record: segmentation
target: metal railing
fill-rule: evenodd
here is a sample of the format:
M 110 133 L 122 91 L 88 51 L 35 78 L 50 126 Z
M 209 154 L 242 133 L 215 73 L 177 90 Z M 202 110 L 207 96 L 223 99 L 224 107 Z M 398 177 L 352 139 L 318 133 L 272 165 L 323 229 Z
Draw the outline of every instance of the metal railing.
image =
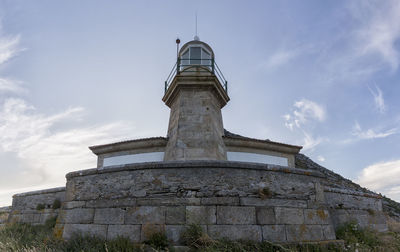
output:
M 214 59 L 184 59 L 178 58 L 177 61 L 173 67 L 165 82 L 165 93 L 166 93 L 171 83 L 175 76 L 181 74 L 179 73 L 188 72 L 210 72 L 215 75 L 221 84 L 227 94 L 228 90 L 228 83 L 225 78 L 220 69 L 216 63 Z M 194 61 L 199 61 L 200 63 L 196 64 L 190 63 L 192 64 L 188 63 Z M 196 68 L 196 70 L 193 70 L 193 67 L 196 67 L 199 66 L 202 68 Z M 208 64 L 202 64 L 202 62 L 206 62 L 205 61 L 210 63 Z M 188 62 L 187 64 L 185 63 Z

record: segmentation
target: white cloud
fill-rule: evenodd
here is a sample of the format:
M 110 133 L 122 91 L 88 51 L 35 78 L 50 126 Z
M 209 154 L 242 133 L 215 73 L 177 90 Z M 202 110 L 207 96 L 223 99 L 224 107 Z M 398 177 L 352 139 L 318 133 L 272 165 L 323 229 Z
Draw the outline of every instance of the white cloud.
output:
M 16 153 L 18 157 L 24 160 L 28 165 L 25 170 L 26 174 L 41 174 L 43 180 L 42 183 L 49 183 L 58 180 L 62 186 L 62 183 L 65 173 L 74 170 L 88 168 L 95 166 L 94 156 L 92 156 L 86 146 L 102 143 L 106 143 L 113 140 L 124 138 L 129 134 L 129 129 L 128 125 L 121 123 L 116 123 L 99 126 L 81 127 L 57 131 L 54 127 L 65 122 L 77 121 L 82 115 L 83 109 L 78 107 L 69 109 L 57 114 L 48 116 L 38 113 L 33 106 L 29 105 L 23 100 L 14 98 L 10 98 L 5 101 L 0 110 L 0 150 L 7 152 L 12 152 Z
M 379 192 L 395 200 L 400 201 L 400 160 L 393 160 L 395 161 L 390 161 L 373 164 L 363 169 L 361 173 L 358 177 L 357 182 L 363 186 L 375 191 Z
M 390 65 L 393 70 L 397 69 L 399 64 L 399 52 L 396 50 L 395 45 L 398 41 L 400 37 L 400 2 L 395 0 L 382 2 L 378 0 L 374 3 L 364 1 L 360 2 L 359 8 L 363 8 L 363 12 L 357 11 L 358 13 L 363 13 L 358 17 L 365 20 L 363 25 L 357 32 L 360 45 L 359 54 L 363 56 L 374 54 L 378 55 L 383 61 Z
M 84 109 L 80 107 L 73 107 L 52 115 L 47 115 L 37 111 L 35 107 L 19 97 L 19 93 L 27 91 L 20 86 L 20 82 L 0 77 L 0 92 L 10 92 L 13 96 L 7 98 L 0 96 L 0 159 L 1 163 L 0 170 L 0 205 L 10 204 L 13 193 L 65 185 L 65 173 L 81 169 L 92 168 L 96 166 L 96 157 L 89 151 L 88 146 L 122 140 L 136 136 L 133 132 L 137 134 L 128 123 L 120 122 L 101 125 L 82 126 L 77 124 L 83 123 Z M 18 45 L 20 37 L 6 38 L 2 36 L 0 29 L 0 66 L 5 64 L 20 51 Z M 72 121 L 75 125 L 71 126 Z
M 318 161 L 323 162 L 325 161 L 325 157 L 324 157 L 320 155 L 317 157 L 317 159 Z
M 399 65 L 400 54 L 398 50 L 398 44 L 400 40 L 400 2 L 396 0 L 389 0 L 385 1 L 348 1 L 345 3 L 350 16 L 340 15 L 346 18 L 341 22 L 346 22 L 346 29 L 341 29 L 342 33 L 337 34 L 328 41 L 324 41 L 320 46 L 325 53 L 320 55 L 319 63 L 325 70 L 320 72 L 322 80 L 329 83 L 337 83 L 341 81 L 345 83 L 358 83 L 365 80 L 373 74 L 384 69 L 388 68 L 393 71 L 397 70 Z
M 17 93 L 25 92 L 26 90 L 20 86 L 20 82 L 11 80 L 9 79 L 1 78 L 0 76 L 0 93 L 4 92 L 8 92 Z
M 9 37 L 0 37 L 0 64 L 2 64 L 9 60 L 18 54 L 22 49 L 18 48 L 18 45 L 20 40 L 20 36 L 18 35 L 19 36 Z
M 303 141 L 303 151 L 313 151 L 317 145 L 321 144 L 321 143 L 325 140 L 319 137 L 315 138 L 310 134 L 303 131 L 304 136 Z
M 285 119 L 285 126 L 291 130 L 296 126 L 297 128 L 301 128 L 301 126 L 312 120 L 317 121 L 323 122 L 326 118 L 326 112 L 323 106 L 316 103 L 312 101 L 306 99 L 302 99 L 294 103 L 294 108 L 292 114 L 287 114 L 282 117 Z
M 296 57 L 299 53 L 299 51 L 297 50 L 280 50 L 270 56 L 263 65 L 264 68 L 275 68 L 286 64 Z
M 325 109 L 320 105 L 312 101 L 306 99 L 302 99 L 302 100 L 295 102 L 294 106 L 299 109 L 294 111 L 295 116 L 301 121 L 299 122 L 305 123 L 309 118 L 311 119 L 315 119 L 319 121 L 324 121 L 326 116 Z
M 302 139 L 303 151 L 313 151 L 317 145 L 321 143 L 326 140 L 320 137 L 314 137 L 307 128 L 310 128 L 309 125 L 310 122 L 321 122 L 325 121 L 326 117 L 326 111 L 323 106 L 312 101 L 306 99 L 302 99 L 293 103 L 293 108 L 291 114 L 286 114 L 282 116 L 285 121 L 285 127 L 292 131 L 300 132 Z
M 386 110 L 385 102 L 383 96 L 383 94 L 381 90 L 378 86 L 375 86 L 376 91 L 372 90 L 368 85 L 368 88 L 372 95 L 374 99 L 375 105 L 377 109 L 380 113 L 384 113 Z
M 378 132 L 372 129 L 364 130 L 361 129 L 361 127 L 357 121 L 356 121 L 353 127 L 352 135 L 357 137 L 359 139 L 369 139 L 384 138 L 398 133 L 398 129 L 397 128 L 393 128 L 385 131 Z

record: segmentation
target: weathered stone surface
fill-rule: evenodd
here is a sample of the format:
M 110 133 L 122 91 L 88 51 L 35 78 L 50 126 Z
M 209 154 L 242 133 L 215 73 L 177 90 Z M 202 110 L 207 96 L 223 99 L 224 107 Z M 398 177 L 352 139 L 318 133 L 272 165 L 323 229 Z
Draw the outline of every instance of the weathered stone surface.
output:
M 300 225 L 286 225 L 286 234 L 287 240 L 288 242 L 307 241 L 313 241 L 322 240 L 325 238 L 324 237 L 321 225 L 307 225 L 304 224 Z
M 186 222 L 186 207 L 184 206 L 181 206 L 177 207 L 167 207 L 166 210 L 166 224 L 185 224 Z
M 65 199 L 65 187 L 61 187 L 59 188 L 55 188 L 30 192 L 26 193 L 17 194 L 13 196 L 13 201 L 12 210 L 36 210 L 36 207 L 40 204 L 44 206 L 48 209 L 51 209 L 53 204 L 56 199 L 60 200 L 62 203 Z
M 270 224 L 275 224 L 276 222 L 274 208 L 270 207 L 258 207 L 257 209 L 256 207 L 256 212 L 257 224 L 263 224 L 261 225 Z
M 377 198 L 365 197 L 356 195 L 340 193 L 330 192 L 325 192 L 325 195 L 326 201 L 330 207 L 336 208 L 351 209 L 359 209 L 368 210 L 368 209 L 376 211 L 382 211 L 382 203 L 381 199 Z
M 141 229 L 141 225 L 109 225 L 108 228 L 107 235 L 107 239 L 114 239 L 118 237 L 124 237 L 128 238 L 133 242 L 140 242 Z
M 23 214 L 22 217 L 22 222 L 27 223 L 40 223 L 40 213 L 38 214 Z
M 245 197 L 247 198 L 240 198 L 240 204 L 244 206 L 261 206 L 270 207 L 274 206 L 289 207 L 306 208 L 308 203 L 304 200 L 286 199 L 268 199 L 254 198 L 249 198 Z
M 276 224 L 303 224 L 304 220 L 303 209 L 295 208 L 290 208 L 276 207 L 275 210 Z
M 187 85 L 188 77 L 179 75 L 175 77 L 173 85 L 177 87 L 168 89 L 163 99 L 171 109 L 168 131 L 168 142 L 165 151 L 164 161 L 179 160 L 226 160 L 226 148 L 222 137 L 224 133 L 221 110 L 221 103 L 226 103 L 229 99 L 227 95 L 218 82 L 211 78 L 205 79 L 196 79 L 196 83 L 202 83 L 199 85 Z M 184 86 L 184 88 L 179 87 Z
M 22 216 L 19 214 L 12 214 L 14 215 L 10 215 L 8 221 L 10 223 L 17 223 L 21 222 Z
M 367 211 L 368 215 L 368 223 L 371 224 L 386 224 L 386 218 L 387 218 L 383 212 L 375 211 Z
M 216 222 L 216 207 L 214 206 L 187 206 L 186 209 L 186 223 L 191 224 L 189 223 L 200 224 L 215 224 Z
M 277 242 L 285 242 L 286 240 L 286 236 L 285 225 L 265 225 L 263 226 L 262 227 L 262 236 L 264 241 Z
M 370 228 L 379 232 L 385 232 L 389 230 L 388 225 L 385 223 L 381 223 L 383 224 L 369 224 L 369 228 Z
M 315 185 L 315 189 L 316 193 L 315 197 L 315 201 L 319 203 L 324 203 L 325 201 L 324 189 L 322 185 L 318 182 L 316 182 Z
M 182 198 L 171 197 L 167 198 L 149 198 L 137 199 L 137 205 L 140 206 L 164 206 L 169 205 L 173 206 L 182 205 L 200 205 L 200 198 Z
M 3 207 L 1 208 L 0 209 L 0 224 L 3 224 L 7 222 L 9 215 L 9 214 L 11 211 L 11 207 Z
M 125 210 L 124 210 L 120 208 L 99 208 L 95 210 L 94 221 L 95 224 L 124 224 L 124 222 Z
M 166 225 L 166 235 L 168 240 L 170 241 L 174 244 L 181 244 L 180 239 L 181 241 L 181 233 L 185 230 L 185 226 L 183 225 Z
M 382 212 L 378 211 L 369 210 L 341 209 L 331 209 L 330 212 L 335 229 L 336 228 L 348 222 L 355 222 L 361 227 L 369 227 L 374 228 L 376 224 L 378 228 L 379 226 L 378 231 L 380 228 L 387 229 L 386 217 Z
M 218 206 L 217 209 L 217 224 L 256 224 L 255 207 L 232 206 Z
M 328 210 L 318 209 L 304 209 L 304 216 L 305 220 L 304 223 L 307 224 L 330 224 L 330 216 Z
M 251 240 L 260 242 L 262 239 L 262 235 L 261 226 L 257 225 L 209 225 L 208 228 L 208 233 L 210 237 L 218 239 L 219 238 L 226 238 L 232 240 L 242 239 L 247 240 Z
M 345 209 L 330 209 L 330 215 L 335 229 L 339 227 L 341 225 L 347 222 L 354 220 L 351 216 L 350 217 Z
M 138 207 L 128 208 L 125 214 L 125 224 L 165 224 L 165 208 L 161 207 L 145 206 L 140 206 L 142 207 Z
M 43 224 L 48 220 L 51 218 L 54 218 L 58 216 L 57 212 L 52 212 L 54 213 L 44 213 L 40 215 L 40 220 L 39 222 Z
M 63 203 L 63 207 L 64 209 L 81 208 L 85 206 L 86 204 L 86 202 L 84 201 L 68 201 L 70 202 L 65 202 Z
M 65 210 L 64 215 L 64 223 L 77 224 L 84 224 L 93 223 L 94 211 L 94 209 L 84 208 L 77 208 L 73 209 Z
M 120 207 L 125 207 L 136 206 L 136 199 L 134 198 L 125 198 L 123 199 L 102 199 L 86 201 L 86 207 L 91 208 L 101 208 Z
M 323 233 L 325 241 L 326 240 L 335 240 L 336 238 L 335 231 L 332 225 L 323 225 L 322 228 Z
M 232 206 L 239 205 L 239 197 L 213 197 L 211 198 L 201 198 L 201 205 L 228 205 Z
M 166 229 L 165 231 L 166 226 L 165 225 L 151 224 L 143 224 L 141 230 L 141 242 L 146 241 L 155 233 L 165 233 Z
M 340 180 L 328 180 L 323 176 L 308 171 L 268 165 L 216 161 L 187 161 L 129 165 L 111 169 L 79 171 L 68 176 L 67 185 L 71 200 L 63 203 L 59 214 L 58 227 L 65 223 L 67 237 L 70 230 L 93 230 L 103 235 L 108 226 L 108 238 L 118 234 L 140 233 L 135 239 L 144 240 L 145 234 L 155 230 L 165 230 L 172 241 L 178 241 L 178 235 L 188 223 L 195 223 L 209 226 L 208 233 L 217 232 L 231 239 L 245 239 L 251 232 L 257 241 L 260 233 L 266 239 L 274 240 L 285 239 L 289 241 L 312 240 L 331 240 L 336 238 L 331 223 L 337 226 L 353 219 L 362 227 L 370 227 L 382 231 L 387 230 L 386 219 L 381 210 L 381 199 L 377 196 L 366 196 L 359 192 L 355 192 L 356 188 L 346 190 L 347 183 Z M 12 221 L 29 222 L 35 224 L 42 223 L 45 219 L 53 214 L 50 208 L 54 198 L 48 197 L 45 202 L 46 209 L 37 211 L 36 207 L 40 197 L 33 194 L 15 196 L 15 208 L 9 218 Z M 260 194 L 260 189 L 267 188 L 272 193 L 267 197 Z M 125 223 L 122 211 L 127 211 Z
M 89 224 L 64 224 L 63 238 L 67 240 L 71 238 L 74 233 L 80 234 L 104 238 L 106 238 L 107 234 L 107 225 Z

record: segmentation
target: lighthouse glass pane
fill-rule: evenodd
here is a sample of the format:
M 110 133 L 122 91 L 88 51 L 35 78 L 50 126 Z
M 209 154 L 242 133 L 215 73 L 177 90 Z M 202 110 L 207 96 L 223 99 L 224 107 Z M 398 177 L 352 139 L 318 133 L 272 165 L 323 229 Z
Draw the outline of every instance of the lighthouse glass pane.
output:
M 284 166 L 288 166 L 288 159 L 284 157 L 281 157 L 264 154 L 251 153 L 243 152 L 227 152 L 227 157 L 228 161 L 250 162 L 255 163 L 263 163 L 277 165 Z
M 164 157 L 164 152 L 150 152 L 152 153 L 147 153 L 133 154 L 117 156 L 104 158 L 103 165 L 103 167 L 115 166 L 129 164 L 135 163 L 152 162 L 159 162 L 163 161 Z
M 211 67 L 211 57 L 210 52 L 209 54 L 206 50 L 202 49 L 202 54 L 201 58 L 202 60 L 201 64 L 205 66 Z
M 201 48 L 199 47 L 191 47 L 190 50 L 190 64 L 193 65 L 197 65 L 201 64 Z
M 185 67 L 185 66 L 189 65 L 189 50 L 188 50 L 182 55 L 181 62 L 181 67 Z

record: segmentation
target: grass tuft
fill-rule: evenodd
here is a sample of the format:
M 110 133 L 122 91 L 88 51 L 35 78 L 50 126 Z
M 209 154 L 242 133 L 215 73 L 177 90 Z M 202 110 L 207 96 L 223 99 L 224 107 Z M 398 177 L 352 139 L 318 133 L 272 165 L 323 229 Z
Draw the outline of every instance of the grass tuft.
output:
M 149 245 L 154 248 L 159 250 L 167 248 L 169 244 L 166 236 L 164 232 L 155 232 L 150 235 L 150 237 L 144 243 Z
M 52 205 L 52 208 L 53 210 L 58 209 L 61 207 L 61 201 L 59 199 L 55 199 Z
M 36 209 L 36 210 L 40 211 L 38 210 L 42 210 L 45 209 L 45 205 L 40 203 L 41 204 L 37 204 Z

